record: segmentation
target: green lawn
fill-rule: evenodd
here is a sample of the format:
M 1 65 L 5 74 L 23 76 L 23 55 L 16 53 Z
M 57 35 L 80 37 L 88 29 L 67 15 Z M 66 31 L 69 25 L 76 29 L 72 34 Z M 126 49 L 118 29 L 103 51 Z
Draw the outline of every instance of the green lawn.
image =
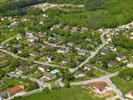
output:
M 113 82 L 124 94 L 131 90 L 133 90 L 133 80 L 131 81 L 127 81 L 117 76 L 118 77 L 112 77 L 111 79 Z
M 90 93 L 89 94 L 89 90 L 86 90 L 78 86 L 78 87 L 65 88 L 55 89 L 50 92 L 47 92 L 45 91 L 41 93 L 35 94 L 32 95 L 27 97 L 17 98 L 14 100 L 104 100 L 101 98 L 96 97 Z

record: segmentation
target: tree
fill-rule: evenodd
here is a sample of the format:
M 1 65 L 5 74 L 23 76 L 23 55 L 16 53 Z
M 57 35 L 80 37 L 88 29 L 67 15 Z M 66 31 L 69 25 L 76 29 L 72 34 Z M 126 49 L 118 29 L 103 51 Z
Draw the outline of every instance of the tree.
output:
M 122 70 L 119 72 L 119 77 L 120 77 L 126 80 L 131 80 L 133 77 L 133 69 L 131 68 L 126 68 Z
M 69 81 L 65 79 L 64 81 L 65 87 L 69 88 L 70 86 L 70 85 Z

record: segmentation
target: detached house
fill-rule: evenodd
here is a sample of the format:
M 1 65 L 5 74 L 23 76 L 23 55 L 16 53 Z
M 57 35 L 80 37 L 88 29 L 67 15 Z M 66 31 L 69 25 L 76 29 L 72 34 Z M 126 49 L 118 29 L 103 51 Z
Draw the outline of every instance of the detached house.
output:
M 65 53 L 69 51 L 69 49 L 67 48 L 59 48 L 57 52 L 60 53 Z
M 111 67 L 116 66 L 116 61 L 114 61 L 110 60 L 108 63 L 108 67 Z
M 19 33 L 16 37 L 16 40 L 18 40 L 22 39 L 22 35 L 20 34 Z
M 133 100 L 133 91 L 128 92 L 125 96 L 126 97 L 132 100 Z
M 20 67 L 16 68 L 17 73 L 21 73 L 20 74 L 31 69 L 30 68 L 29 66 L 18 66 Z
M 94 69 L 93 65 L 90 64 L 86 64 L 84 67 L 84 69 L 89 71 Z
M 122 61 L 126 60 L 126 56 L 122 55 L 123 54 L 118 54 L 116 58 L 117 61 Z
M 11 88 L 6 91 L 7 95 L 10 96 L 14 95 L 22 91 L 24 89 L 20 86 L 15 86 Z
M 105 49 L 103 49 L 100 51 L 101 55 L 105 55 L 109 53 L 109 50 Z
M 75 78 L 81 78 L 85 77 L 85 74 L 84 73 L 80 71 L 76 71 L 74 74 Z
M 48 62 L 52 62 L 53 58 L 53 56 L 49 55 L 47 55 L 46 58 Z
M 51 73 L 47 72 L 44 72 L 43 77 L 43 78 L 47 80 L 51 80 L 55 78 L 56 76 Z
M 97 94 L 100 94 L 101 95 L 109 91 L 112 91 L 112 89 L 107 85 L 108 84 L 102 81 L 98 82 L 92 83 L 90 89 Z

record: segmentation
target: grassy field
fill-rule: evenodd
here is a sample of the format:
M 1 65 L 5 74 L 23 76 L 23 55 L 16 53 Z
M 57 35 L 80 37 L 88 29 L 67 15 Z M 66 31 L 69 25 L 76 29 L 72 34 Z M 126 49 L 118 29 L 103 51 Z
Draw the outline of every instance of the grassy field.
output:
M 126 3 L 125 0 L 103 0 L 104 6 L 106 6 L 102 9 L 87 10 L 87 9 L 83 11 L 77 12 L 66 13 L 58 11 L 60 12 L 60 14 L 57 13 L 59 12 L 54 10 L 49 11 L 50 16 L 51 15 L 53 15 L 53 13 L 55 13 L 55 15 L 54 17 L 52 16 L 52 19 L 56 21 L 57 22 L 64 24 L 73 26 L 77 26 L 82 27 L 80 26 L 85 26 L 91 29 L 96 29 L 102 27 L 114 27 L 127 23 L 132 20 L 133 20 L 133 14 L 130 12 L 133 12 L 133 1 L 131 0 L 126 0 Z M 74 19 L 76 20 L 73 20 Z
M 45 91 L 41 93 L 35 94 L 30 96 L 19 98 L 14 99 L 16 100 L 104 100 L 101 98 L 96 97 L 90 93 L 89 94 L 89 90 L 86 90 L 80 87 L 70 87 L 72 88 L 67 88 L 55 89 L 50 92 L 45 92 Z
M 119 77 L 112 77 L 111 79 L 113 82 L 124 94 L 131 90 L 133 90 L 133 80 L 131 81 L 127 81 Z

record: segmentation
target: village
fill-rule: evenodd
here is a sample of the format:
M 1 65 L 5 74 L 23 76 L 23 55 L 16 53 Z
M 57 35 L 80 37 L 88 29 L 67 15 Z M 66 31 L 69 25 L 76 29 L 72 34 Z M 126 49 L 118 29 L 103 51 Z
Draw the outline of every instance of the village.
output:
M 121 70 L 132 69 L 133 67 L 133 50 L 129 50 L 130 46 L 133 42 L 133 22 L 114 28 L 101 28 L 96 31 L 89 31 L 88 27 L 65 26 L 60 23 L 54 24 L 46 31 L 33 31 L 32 28 L 33 20 L 34 18 L 27 16 L 23 18 L 1 17 L 0 20 L 0 25 L 1 29 L 8 28 L 14 34 L 7 39 L 1 40 L 0 47 L 0 100 L 9 100 L 19 96 L 24 96 L 32 94 L 43 91 L 46 88 L 52 90 L 52 88 L 60 88 L 72 86 L 78 86 L 82 85 L 86 87 L 85 88 L 90 90 L 95 96 L 102 97 L 114 98 L 118 98 L 121 100 L 129 99 L 133 100 L 133 88 L 121 91 L 118 85 L 122 83 L 115 83 L 114 78 L 119 76 L 123 74 Z M 41 28 L 44 23 L 41 19 L 40 22 L 35 23 Z M 41 16 L 38 20 L 42 18 L 46 18 L 49 16 L 42 13 L 39 15 Z M 126 75 L 126 79 L 130 81 L 132 79 L 132 75 Z M 20 30 L 22 26 L 24 30 L 18 33 L 16 29 L 19 28 Z M 126 42 L 131 44 L 122 45 L 121 46 L 122 42 Z M 32 30 L 27 29 L 26 25 L 30 27 Z M 127 38 L 131 41 L 126 41 Z M 118 39 L 118 42 L 115 40 Z M 44 12 L 45 11 L 43 7 Z

